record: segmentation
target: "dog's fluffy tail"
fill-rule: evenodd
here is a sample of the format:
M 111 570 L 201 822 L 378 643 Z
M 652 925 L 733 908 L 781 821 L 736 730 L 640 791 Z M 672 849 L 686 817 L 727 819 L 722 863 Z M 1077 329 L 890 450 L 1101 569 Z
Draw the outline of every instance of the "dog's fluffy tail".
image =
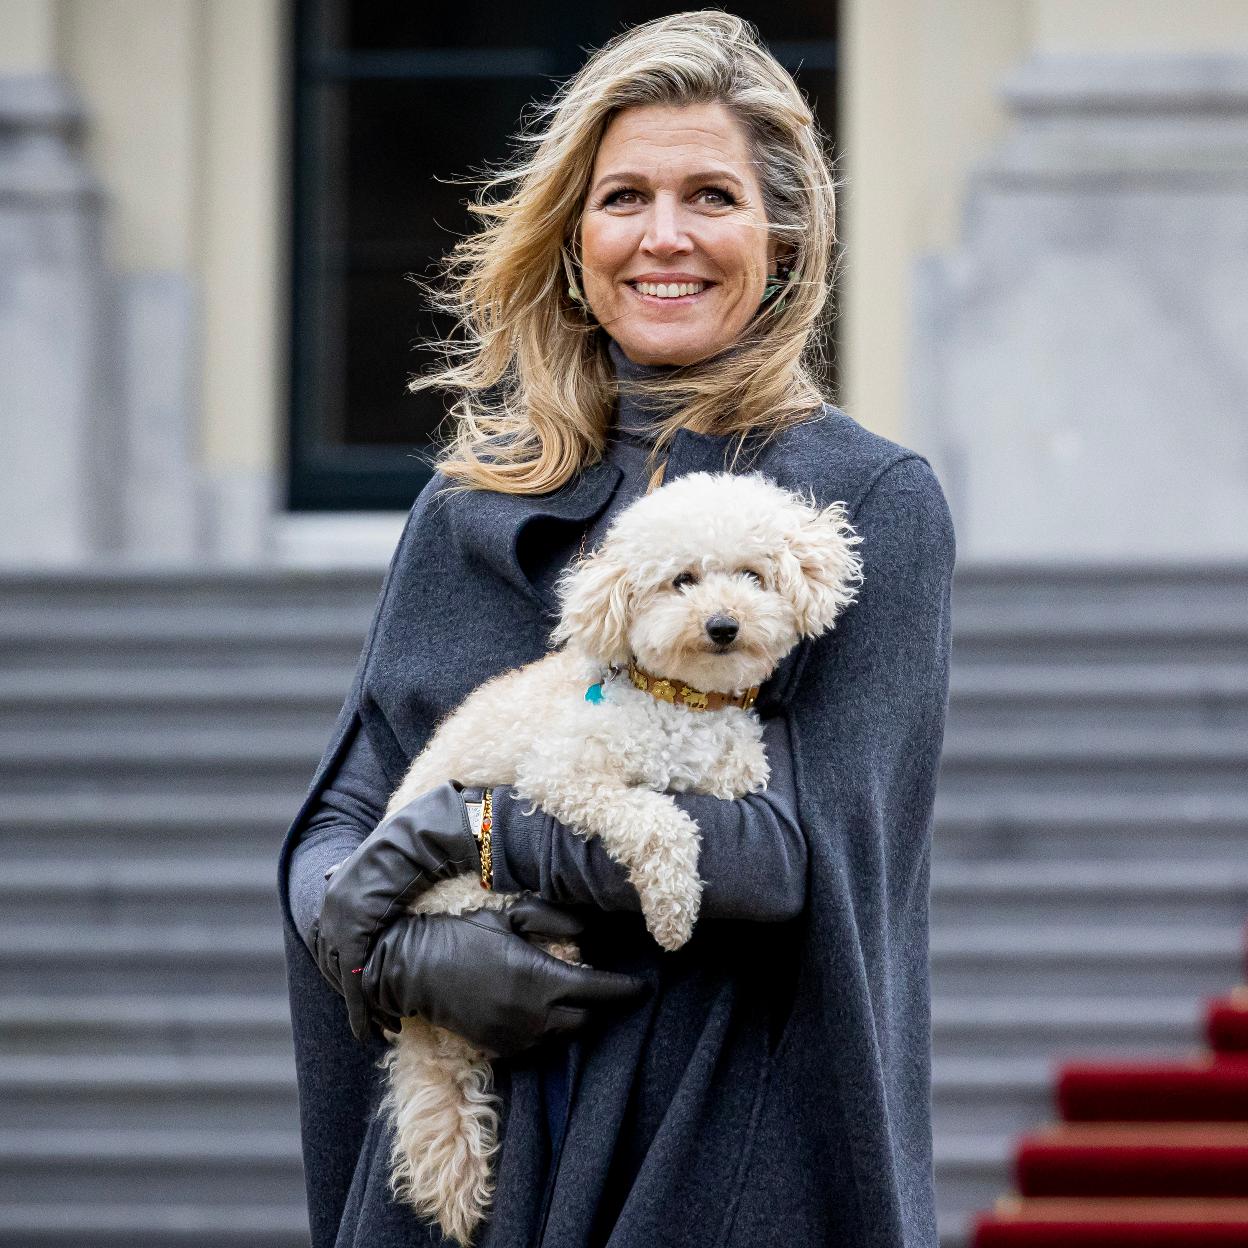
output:
M 389 1074 L 389 1089 L 380 1109 L 395 1125 L 390 1184 L 393 1194 L 439 1224 L 444 1234 L 468 1248 L 476 1229 L 488 1211 L 493 1192 L 491 1161 L 498 1148 L 499 1100 L 492 1092 L 492 1073 L 487 1059 L 464 1039 L 417 1019 L 404 1019 L 401 1033 L 382 1061 Z

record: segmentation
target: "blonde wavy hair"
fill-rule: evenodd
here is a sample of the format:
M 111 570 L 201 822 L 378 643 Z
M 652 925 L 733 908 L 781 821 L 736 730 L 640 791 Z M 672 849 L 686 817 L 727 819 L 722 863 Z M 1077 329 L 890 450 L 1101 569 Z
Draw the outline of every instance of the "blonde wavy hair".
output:
M 441 284 L 427 289 L 436 307 L 456 317 L 456 332 L 440 344 L 444 364 L 410 382 L 412 389 L 441 388 L 453 394 L 452 437 L 437 458 L 437 467 L 456 487 L 542 495 L 559 487 L 603 454 L 606 428 L 619 392 L 607 350 L 606 333 L 568 293 L 568 252 L 576 254 L 583 207 L 598 147 L 609 122 L 624 108 L 723 103 L 744 128 L 756 165 L 768 227 L 792 273 L 783 300 L 768 300 L 726 352 L 629 387 L 661 410 L 654 456 L 664 451 L 679 428 L 725 436 L 762 433 L 765 437 L 809 417 L 822 403 L 823 316 L 834 278 L 835 178 L 817 122 L 792 77 L 762 45 L 752 25 L 722 11 L 680 13 L 635 26 L 609 41 L 521 127 L 516 157 L 503 169 L 482 178 L 471 210 L 484 225 L 458 243 L 444 261 Z

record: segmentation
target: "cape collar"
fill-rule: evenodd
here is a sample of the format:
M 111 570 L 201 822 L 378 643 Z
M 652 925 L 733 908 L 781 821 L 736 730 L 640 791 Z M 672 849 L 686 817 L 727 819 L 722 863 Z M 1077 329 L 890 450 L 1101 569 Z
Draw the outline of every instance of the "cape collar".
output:
M 461 512 L 467 542 L 510 583 L 554 618 L 559 606 L 552 596 L 539 590 L 529 569 L 529 535 L 536 535 L 535 526 L 548 523 L 582 526 L 597 517 L 610 502 L 623 475 L 619 466 L 603 459 L 572 477 L 563 487 L 541 496 L 515 495 L 484 491 L 475 493 L 471 505 Z M 666 463 L 666 482 L 693 471 L 727 471 L 731 437 L 701 434 L 681 428 L 674 437 Z

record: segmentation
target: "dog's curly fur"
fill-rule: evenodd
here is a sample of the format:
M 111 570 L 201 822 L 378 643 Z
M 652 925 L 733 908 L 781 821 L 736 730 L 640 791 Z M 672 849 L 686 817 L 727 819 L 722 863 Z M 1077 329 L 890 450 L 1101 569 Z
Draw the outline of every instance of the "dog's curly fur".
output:
M 706 712 L 666 703 L 634 688 L 621 670 L 632 658 L 645 670 L 709 691 L 736 693 L 761 683 L 800 639 L 824 633 L 854 597 L 862 574 L 854 535 L 840 503 L 822 508 L 758 475 L 696 473 L 684 476 L 635 502 L 617 517 L 597 552 L 566 569 L 558 583 L 563 612 L 551 640 L 562 649 L 484 683 L 443 721 L 391 799 L 387 814 L 450 778 L 471 785 L 513 785 L 518 793 L 582 835 L 599 837 L 612 857 L 626 866 L 649 930 L 664 949 L 677 950 L 691 935 L 700 904 L 699 829 L 667 793 L 691 790 L 731 799 L 765 787 L 768 776 L 761 726 L 754 712 L 732 707 Z M 385 1062 L 390 1082 L 382 1110 L 394 1120 L 391 1189 L 465 1246 L 489 1208 L 499 1118 L 488 1059 L 465 1040 L 417 1019 L 405 1019 Z M 418 900 L 414 911 L 455 913 L 510 904 L 510 896 L 482 892 L 477 879 L 462 877 L 441 883 Z M 713 643 L 705 625 L 717 614 L 737 621 L 738 634 L 727 646 Z M 570 962 L 579 956 L 574 945 L 546 946 Z M 586 701 L 586 687 L 602 681 L 602 701 Z

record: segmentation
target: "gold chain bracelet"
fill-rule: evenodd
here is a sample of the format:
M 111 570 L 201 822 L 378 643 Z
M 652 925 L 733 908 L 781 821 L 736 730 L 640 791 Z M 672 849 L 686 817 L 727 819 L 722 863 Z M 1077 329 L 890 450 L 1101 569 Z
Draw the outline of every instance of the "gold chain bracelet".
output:
M 480 828 L 479 846 L 481 869 L 481 887 L 488 891 L 492 889 L 492 843 L 491 839 L 492 819 L 492 788 L 484 788 L 482 796 L 482 816 Z

